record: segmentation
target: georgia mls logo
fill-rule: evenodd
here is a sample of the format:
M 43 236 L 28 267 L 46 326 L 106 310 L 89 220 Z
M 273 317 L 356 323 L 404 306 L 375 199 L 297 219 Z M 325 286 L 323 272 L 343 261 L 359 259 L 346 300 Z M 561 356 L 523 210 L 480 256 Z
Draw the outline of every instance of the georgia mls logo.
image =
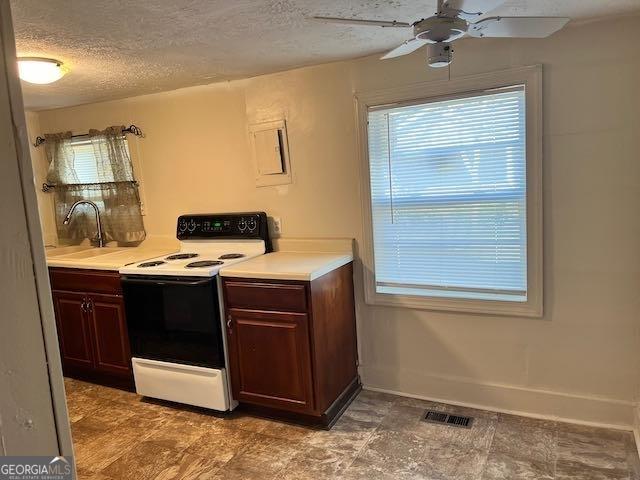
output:
M 73 476 L 73 467 L 69 460 L 61 456 L 52 457 L 34 456 L 8 456 L 4 457 L 0 457 L 0 480 L 71 480 Z
M 67 460 L 63 457 L 57 456 L 52 459 L 49 463 L 48 468 L 48 475 L 69 475 L 71 472 L 71 466 Z

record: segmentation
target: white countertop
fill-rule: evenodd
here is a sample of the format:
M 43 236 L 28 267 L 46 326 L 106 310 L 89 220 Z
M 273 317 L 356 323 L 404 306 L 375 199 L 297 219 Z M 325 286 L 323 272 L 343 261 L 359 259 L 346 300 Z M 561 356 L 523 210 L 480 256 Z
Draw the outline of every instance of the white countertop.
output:
M 319 252 L 274 252 L 254 258 L 220 270 L 220 275 L 226 277 L 238 277 L 266 279 L 311 281 L 352 261 L 354 255 L 347 253 Z
M 145 245 L 144 243 L 136 247 L 105 247 L 101 248 L 86 246 L 63 247 L 57 248 L 47 248 L 45 252 L 48 266 L 53 267 L 105 270 L 117 271 L 125 265 L 172 253 L 178 250 L 175 246 Z

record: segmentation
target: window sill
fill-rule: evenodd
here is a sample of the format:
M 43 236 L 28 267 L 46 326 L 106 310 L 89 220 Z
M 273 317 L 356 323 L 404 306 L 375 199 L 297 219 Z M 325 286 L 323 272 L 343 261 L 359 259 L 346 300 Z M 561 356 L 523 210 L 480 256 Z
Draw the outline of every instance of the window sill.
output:
M 432 297 L 378 293 L 368 289 L 365 293 L 365 302 L 369 305 L 398 307 L 423 310 L 464 313 L 469 314 L 495 315 L 506 316 L 541 318 L 543 314 L 542 301 L 533 299 L 523 302 L 488 300 L 477 300 L 453 298 Z

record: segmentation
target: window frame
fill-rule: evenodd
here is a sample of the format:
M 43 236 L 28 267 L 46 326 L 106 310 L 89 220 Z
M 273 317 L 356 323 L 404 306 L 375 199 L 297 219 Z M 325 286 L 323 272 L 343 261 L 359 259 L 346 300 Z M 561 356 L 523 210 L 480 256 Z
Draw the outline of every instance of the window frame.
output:
M 543 265 L 542 184 L 542 65 L 535 65 L 440 81 L 425 82 L 381 90 L 355 93 L 355 99 L 360 172 L 361 196 L 363 215 L 363 242 L 361 255 L 363 266 L 365 303 L 372 305 L 393 306 L 429 310 L 496 315 L 539 317 L 543 316 Z M 383 293 L 376 292 L 373 232 L 369 161 L 368 120 L 369 109 L 424 103 L 494 89 L 509 87 L 515 85 L 525 85 L 526 152 L 527 252 L 527 300 L 523 302 L 453 298 Z

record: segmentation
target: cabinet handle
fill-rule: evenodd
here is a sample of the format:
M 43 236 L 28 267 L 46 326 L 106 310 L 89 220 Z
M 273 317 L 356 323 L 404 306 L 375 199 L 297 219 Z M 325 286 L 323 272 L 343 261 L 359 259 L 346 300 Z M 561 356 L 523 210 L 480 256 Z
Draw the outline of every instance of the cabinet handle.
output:
M 84 299 L 81 305 L 81 308 L 83 312 L 87 313 L 91 311 L 93 307 L 92 303 L 90 299 Z
M 227 318 L 227 322 L 226 322 L 229 333 L 232 333 L 232 316 L 229 314 Z

